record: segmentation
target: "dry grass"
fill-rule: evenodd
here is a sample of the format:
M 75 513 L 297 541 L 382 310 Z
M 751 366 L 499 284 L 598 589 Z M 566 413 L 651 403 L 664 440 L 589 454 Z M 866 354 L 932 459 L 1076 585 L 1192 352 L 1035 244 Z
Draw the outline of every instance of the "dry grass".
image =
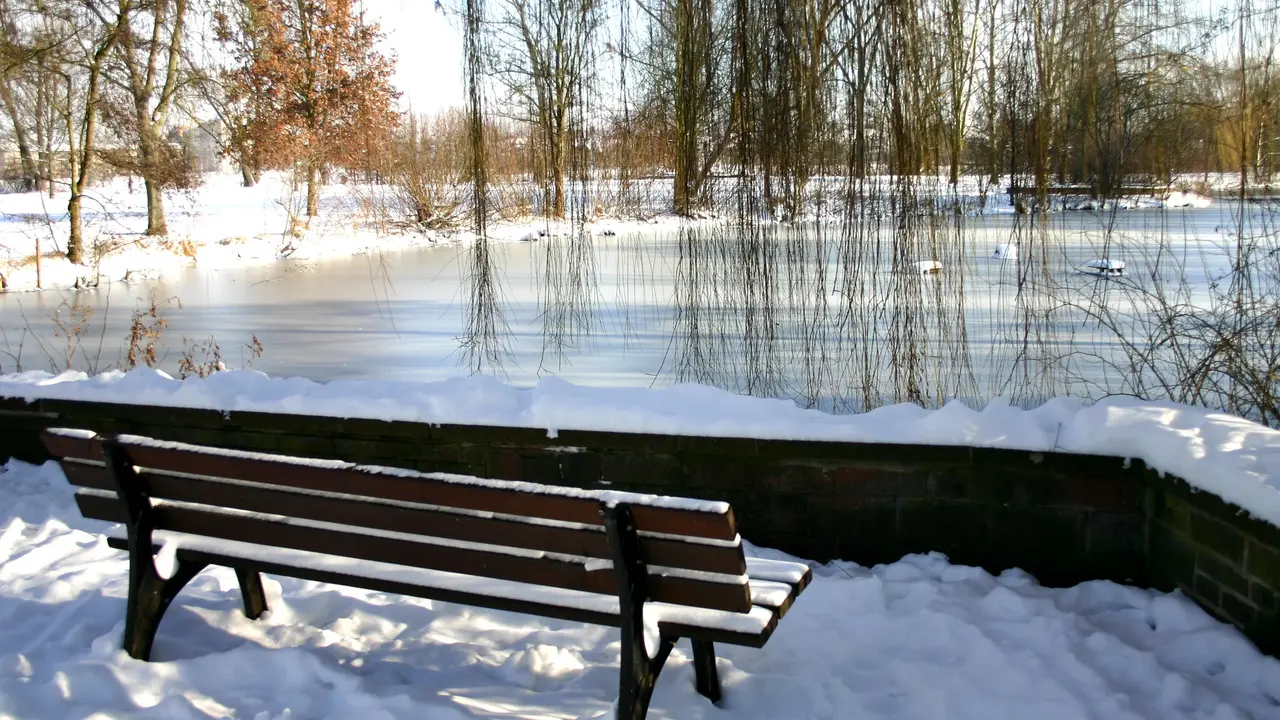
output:
M 176 240 L 166 238 L 161 241 L 161 247 L 165 250 L 174 254 L 194 260 L 198 253 L 199 248 L 196 243 L 189 238 L 184 238 Z
M 17 269 L 21 269 L 35 266 L 38 258 L 34 252 L 23 257 L 17 262 L 9 266 Z M 62 251 L 52 251 L 39 254 L 42 261 L 63 259 L 67 257 L 66 253 Z

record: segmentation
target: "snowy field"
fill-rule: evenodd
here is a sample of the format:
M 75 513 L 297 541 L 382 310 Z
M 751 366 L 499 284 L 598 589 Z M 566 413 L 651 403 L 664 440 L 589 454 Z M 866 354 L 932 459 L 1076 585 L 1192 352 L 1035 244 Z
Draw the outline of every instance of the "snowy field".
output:
M 120 649 L 127 578 L 125 555 L 106 546 L 105 525 L 80 519 L 60 469 L 10 461 L 0 472 L 0 719 L 94 718 L 336 720 L 515 718 L 539 720 L 611 717 L 620 648 L 616 630 L 274 577 L 265 578 L 271 612 L 255 623 L 242 618 L 234 573 L 220 568 L 208 569 L 184 589 L 160 627 L 152 663 L 133 661 Z M 660 678 L 650 716 L 656 720 L 858 718 L 1011 720 L 1248 719 L 1280 718 L 1280 662 L 1261 655 L 1237 631 L 1210 618 L 1186 598 L 1097 581 L 1066 589 L 1046 589 L 1018 570 L 994 577 L 979 569 L 950 564 L 940 555 L 913 555 L 891 565 L 866 568 L 844 562 L 814 568 L 815 578 L 763 650 L 718 646 L 724 703 L 716 708 L 694 692 L 690 649 L 679 644 Z M 764 549 L 750 548 L 757 556 L 784 557 Z

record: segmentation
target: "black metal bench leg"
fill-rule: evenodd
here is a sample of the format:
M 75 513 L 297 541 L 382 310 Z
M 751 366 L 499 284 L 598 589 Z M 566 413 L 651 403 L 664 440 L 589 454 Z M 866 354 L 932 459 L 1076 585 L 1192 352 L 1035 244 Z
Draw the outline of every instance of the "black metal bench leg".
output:
M 708 640 L 691 639 L 696 678 L 695 684 L 698 693 L 709 699 L 713 703 L 718 703 L 721 699 L 721 691 L 716 662 L 716 657 L 713 642 Z
M 621 638 L 620 681 L 616 720 L 645 720 L 657 679 L 676 641 L 674 637 L 660 637 L 659 645 L 653 657 L 648 656 L 644 638 L 643 607 L 648 598 L 648 572 L 640 550 L 639 540 L 629 507 L 624 504 L 613 506 L 602 502 L 601 511 L 612 551 L 614 576 L 618 584 Z
M 268 608 L 261 580 L 260 574 L 255 571 L 237 568 L 235 570 L 243 601 L 243 613 L 248 619 L 257 620 Z
M 660 646 L 654 658 L 648 658 L 643 637 L 638 637 L 630 643 L 624 633 L 621 663 L 617 720 L 645 720 L 657 679 L 675 643 L 674 639 L 665 637 L 660 639 Z
M 124 648 L 131 657 L 145 661 L 149 660 L 158 626 L 171 603 L 185 585 L 206 567 L 207 563 L 179 562 L 171 578 L 167 579 L 161 578 L 155 571 L 153 558 L 149 554 L 142 557 L 130 557 L 130 584 L 124 640 Z
M 103 438 L 102 449 L 108 475 L 116 486 L 118 496 L 125 506 L 128 516 L 129 586 L 126 613 L 124 648 L 131 657 L 144 661 L 149 659 L 156 631 L 171 602 L 188 582 L 206 567 L 206 563 L 185 561 L 176 557 L 174 572 L 168 580 L 159 576 L 155 566 L 153 535 L 155 524 L 154 512 L 144 484 L 139 477 L 126 450 L 112 438 Z

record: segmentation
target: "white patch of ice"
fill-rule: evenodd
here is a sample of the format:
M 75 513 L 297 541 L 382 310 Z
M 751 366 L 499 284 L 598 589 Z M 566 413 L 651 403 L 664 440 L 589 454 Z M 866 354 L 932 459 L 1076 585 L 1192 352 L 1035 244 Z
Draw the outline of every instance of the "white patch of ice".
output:
M 757 578 L 788 584 L 794 584 L 802 581 L 805 572 L 809 570 L 807 564 L 755 557 L 748 557 L 746 561 L 747 567 L 747 573 L 753 580 Z
M 752 604 L 772 608 L 779 607 L 791 595 L 791 586 L 786 584 L 753 578 L 750 583 L 751 598 Z

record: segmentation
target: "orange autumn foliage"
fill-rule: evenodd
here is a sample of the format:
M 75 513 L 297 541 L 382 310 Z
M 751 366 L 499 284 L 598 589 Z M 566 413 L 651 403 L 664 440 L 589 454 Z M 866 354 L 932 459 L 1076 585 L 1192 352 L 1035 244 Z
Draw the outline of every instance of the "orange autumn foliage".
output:
M 375 49 L 381 35 L 377 24 L 366 21 L 350 0 L 241 0 L 234 19 L 223 12 L 216 14 L 217 37 L 235 58 L 235 66 L 224 74 L 229 98 L 239 116 L 232 126 L 231 142 L 242 158 L 257 168 L 284 168 L 299 165 L 307 174 L 309 188 L 308 215 L 314 215 L 315 194 L 323 168 L 333 165 L 353 169 L 369 169 L 385 146 L 399 120 L 393 106 L 398 94 L 390 84 L 395 62 Z

